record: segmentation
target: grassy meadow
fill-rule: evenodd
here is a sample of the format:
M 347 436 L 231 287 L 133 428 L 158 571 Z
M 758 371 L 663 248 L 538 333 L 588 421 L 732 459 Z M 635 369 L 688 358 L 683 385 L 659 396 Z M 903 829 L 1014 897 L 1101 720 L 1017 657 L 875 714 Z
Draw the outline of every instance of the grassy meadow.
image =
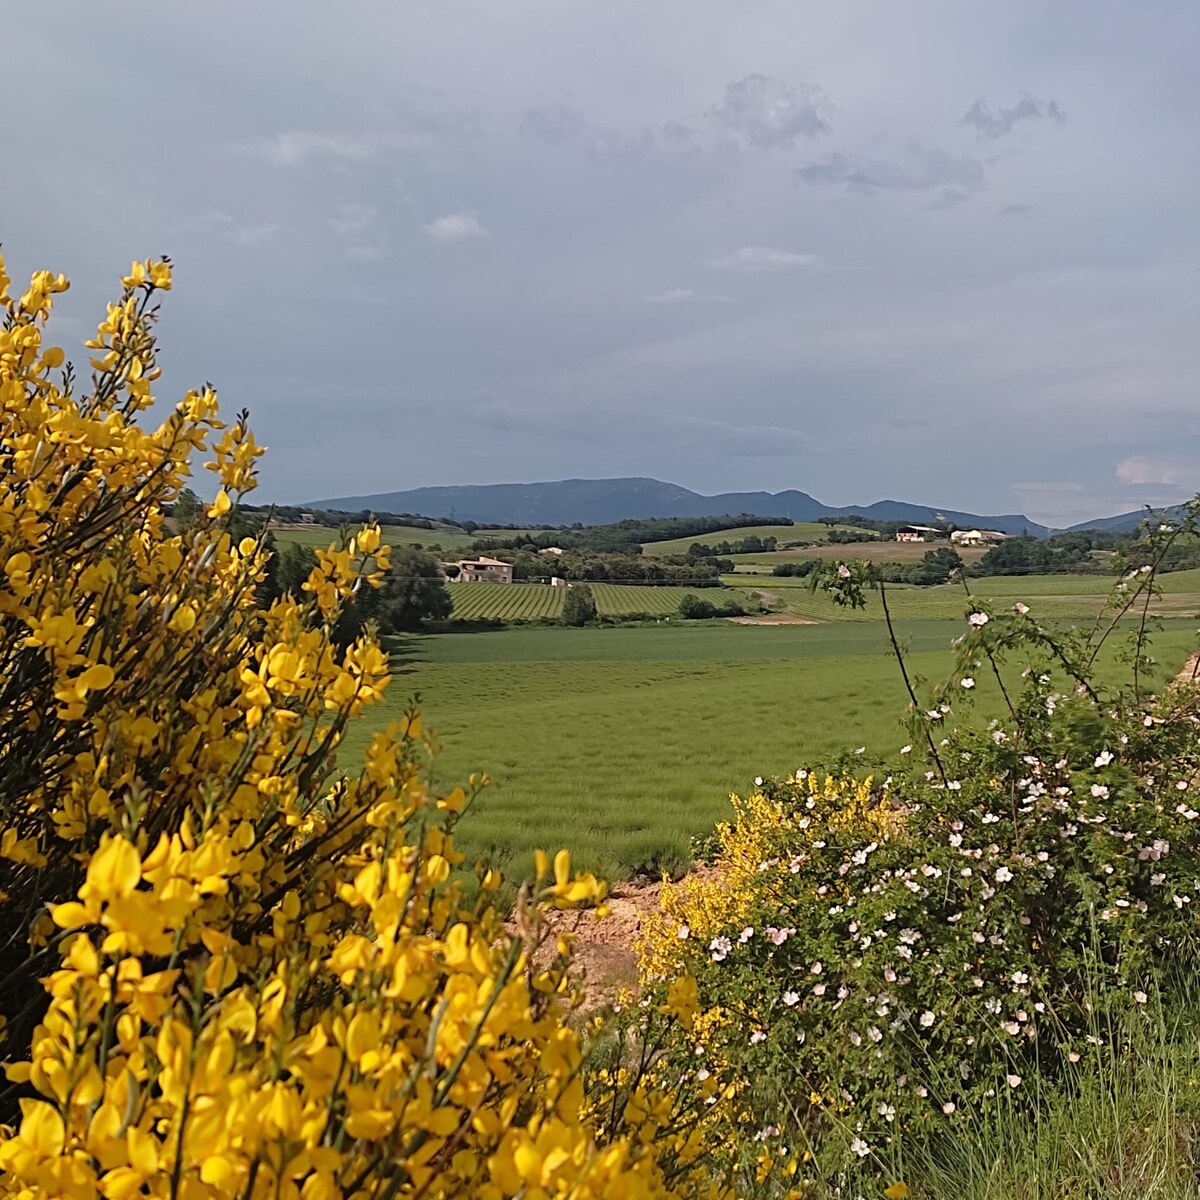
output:
M 693 543 L 713 544 L 725 541 L 735 542 L 751 536 L 762 538 L 775 537 L 780 545 L 798 541 L 823 541 L 828 534 L 830 527 L 818 522 L 797 522 L 791 525 L 780 525 L 772 524 L 741 527 L 644 544 L 643 555 L 651 556 L 684 555 Z M 847 526 L 837 526 L 834 528 L 851 528 Z
M 383 525 L 381 529 L 384 543 L 392 546 L 409 545 L 418 545 L 427 549 L 435 545 L 440 546 L 443 551 L 458 553 L 463 552 L 482 534 L 470 534 L 454 526 L 435 523 L 435 527 L 431 529 L 402 525 Z M 324 549 L 337 541 L 338 529 L 320 525 L 273 529 L 272 533 L 278 545 L 299 544 Z
M 902 743 L 905 694 L 880 621 L 867 619 L 800 626 L 738 626 L 727 622 L 588 628 L 533 627 L 404 637 L 393 642 L 395 678 L 384 705 L 374 707 L 350 732 L 342 759 L 353 762 L 374 729 L 386 725 L 415 694 L 443 746 L 434 777 L 445 784 L 485 770 L 494 780 L 461 828 L 462 847 L 472 854 L 486 850 L 520 875 L 535 847 L 568 846 L 581 864 L 617 879 L 641 868 L 681 868 L 689 859 L 689 842 L 728 814 L 728 792 L 747 789 L 755 776 L 788 772 L 864 746 L 864 761 L 894 761 Z M 910 671 L 935 681 L 951 668 L 950 639 L 964 630 L 959 600 L 958 619 L 901 621 L 898 630 L 910 653 Z M 1178 671 L 1194 641 L 1194 625 L 1176 620 L 1156 641 L 1164 677 Z M 999 708 L 995 684 L 982 678 L 975 693 L 975 711 L 989 716 Z
M 842 544 L 827 543 L 772 552 L 737 554 L 729 556 L 739 570 L 764 570 L 768 572 L 777 563 L 816 558 L 835 561 L 852 560 L 865 560 L 875 562 L 919 562 L 926 553 L 937 548 L 949 546 L 948 542 L 926 543 L 900 543 L 890 539 Z M 983 547 L 954 547 L 967 564 L 978 561 L 987 550 Z
M 1077 575 L 993 576 L 969 581 L 972 595 L 1003 607 L 1021 601 L 1029 605 L 1035 615 L 1056 620 L 1087 620 L 1104 607 L 1114 580 L 1107 576 Z M 878 596 L 873 594 L 865 611 L 840 608 L 826 594 L 810 592 L 806 578 L 735 574 L 722 579 L 727 585 L 750 589 L 783 611 L 810 620 L 825 622 L 874 622 L 882 618 Z M 944 620 L 961 618 L 971 602 L 960 583 L 935 586 L 888 585 L 888 601 L 894 620 Z M 1151 611 L 1160 616 L 1200 617 L 1200 569 L 1165 574 L 1158 580 L 1164 594 L 1152 604 Z

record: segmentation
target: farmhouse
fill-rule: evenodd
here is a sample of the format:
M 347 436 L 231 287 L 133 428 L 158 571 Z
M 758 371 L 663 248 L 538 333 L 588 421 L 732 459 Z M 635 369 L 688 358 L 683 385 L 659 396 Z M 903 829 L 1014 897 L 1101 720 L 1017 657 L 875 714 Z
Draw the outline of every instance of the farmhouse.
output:
M 1011 535 L 996 531 L 986 530 L 958 530 L 951 533 L 951 540 L 958 545 L 967 546 L 979 546 L 1001 542 L 1008 539 Z
M 944 532 L 938 528 L 920 525 L 902 525 L 897 529 L 895 538 L 897 542 L 913 543 L 928 542 L 944 536 Z
M 476 559 L 459 560 L 455 565 L 459 568 L 458 582 L 488 582 L 513 583 L 513 568 L 511 564 L 484 555 Z
M 544 555 L 561 556 L 564 554 L 564 549 L 557 546 L 550 546 L 539 551 L 539 553 Z

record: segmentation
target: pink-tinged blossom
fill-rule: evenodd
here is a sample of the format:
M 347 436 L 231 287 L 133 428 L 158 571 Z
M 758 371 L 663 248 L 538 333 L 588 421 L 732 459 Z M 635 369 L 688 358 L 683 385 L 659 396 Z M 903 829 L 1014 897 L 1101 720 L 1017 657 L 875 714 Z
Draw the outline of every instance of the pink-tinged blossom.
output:
M 710 943 L 709 949 L 711 952 L 712 961 L 717 962 L 724 961 L 727 957 L 732 948 L 732 943 L 729 938 L 722 936 L 717 936 Z
M 1107 766 L 1113 761 L 1113 754 L 1106 749 L 1096 756 L 1094 763 L 1094 767 L 1101 768 Z
M 1090 790 L 1092 797 L 1099 799 L 1108 799 L 1110 794 L 1107 786 L 1100 784 L 1092 784 Z
M 800 997 L 797 992 L 789 990 L 784 993 L 782 999 L 785 1006 L 792 1007 L 799 1003 Z
M 968 622 L 972 627 L 979 628 L 987 624 L 990 618 L 986 613 L 980 612 L 972 612 L 968 618 Z
M 1029 606 L 1019 601 L 1013 606 L 1013 611 L 1020 615 L 1025 615 L 1030 611 Z

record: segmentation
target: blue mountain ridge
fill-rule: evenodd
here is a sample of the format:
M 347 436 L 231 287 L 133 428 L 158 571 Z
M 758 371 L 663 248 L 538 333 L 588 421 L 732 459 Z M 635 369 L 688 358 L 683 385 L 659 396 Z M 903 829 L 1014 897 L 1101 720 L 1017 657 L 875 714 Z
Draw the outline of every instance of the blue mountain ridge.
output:
M 548 482 L 430 487 L 314 501 L 303 507 L 349 511 L 406 512 L 487 524 L 536 525 L 604 524 L 625 519 L 736 514 L 789 517 L 796 521 L 811 521 L 828 516 L 858 515 L 879 520 L 921 522 L 943 519 L 964 527 L 982 527 L 1012 534 L 1048 535 L 1053 531 L 1021 514 L 977 514 L 893 500 L 881 500 L 868 505 L 830 506 L 799 490 L 720 493 L 709 497 L 681 486 L 649 478 L 576 479 Z

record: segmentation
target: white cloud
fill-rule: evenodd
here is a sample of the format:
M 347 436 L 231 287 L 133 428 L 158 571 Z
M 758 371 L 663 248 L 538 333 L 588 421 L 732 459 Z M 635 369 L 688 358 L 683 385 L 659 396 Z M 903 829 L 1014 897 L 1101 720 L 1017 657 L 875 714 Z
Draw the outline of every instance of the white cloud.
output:
M 710 265 L 717 268 L 753 273 L 774 272 L 793 269 L 816 267 L 821 261 L 820 255 L 799 253 L 778 248 L 751 245 L 743 247 L 729 254 L 713 260 Z
M 442 216 L 431 221 L 424 225 L 424 232 L 431 240 L 442 243 L 451 243 L 488 238 L 489 232 L 472 214 L 461 212 Z
M 371 133 L 326 133 L 309 130 L 292 130 L 279 133 L 268 139 L 264 147 L 266 156 L 269 160 L 285 166 L 297 166 L 320 160 L 339 162 L 361 162 L 370 160 L 389 150 L 415 149 L 425 144 L 425 139 L 411 135 Z
M 643 303 L 658 305 L 669 305 L 700 302 L 723 302 L 728 301 L 729 297 L 714 293 L 710 293 L 688 288 L 673 288 L 662 292 L 648 295 L 643 298 Z
M 1116 470 L 1117 477 L 1121 482 L 1131 486 L 1158 484 L 1191 489 L 1200 484 L 1200 471 L 1194 461 L 1166 457 L 1132 456 L 1118 463 Z

